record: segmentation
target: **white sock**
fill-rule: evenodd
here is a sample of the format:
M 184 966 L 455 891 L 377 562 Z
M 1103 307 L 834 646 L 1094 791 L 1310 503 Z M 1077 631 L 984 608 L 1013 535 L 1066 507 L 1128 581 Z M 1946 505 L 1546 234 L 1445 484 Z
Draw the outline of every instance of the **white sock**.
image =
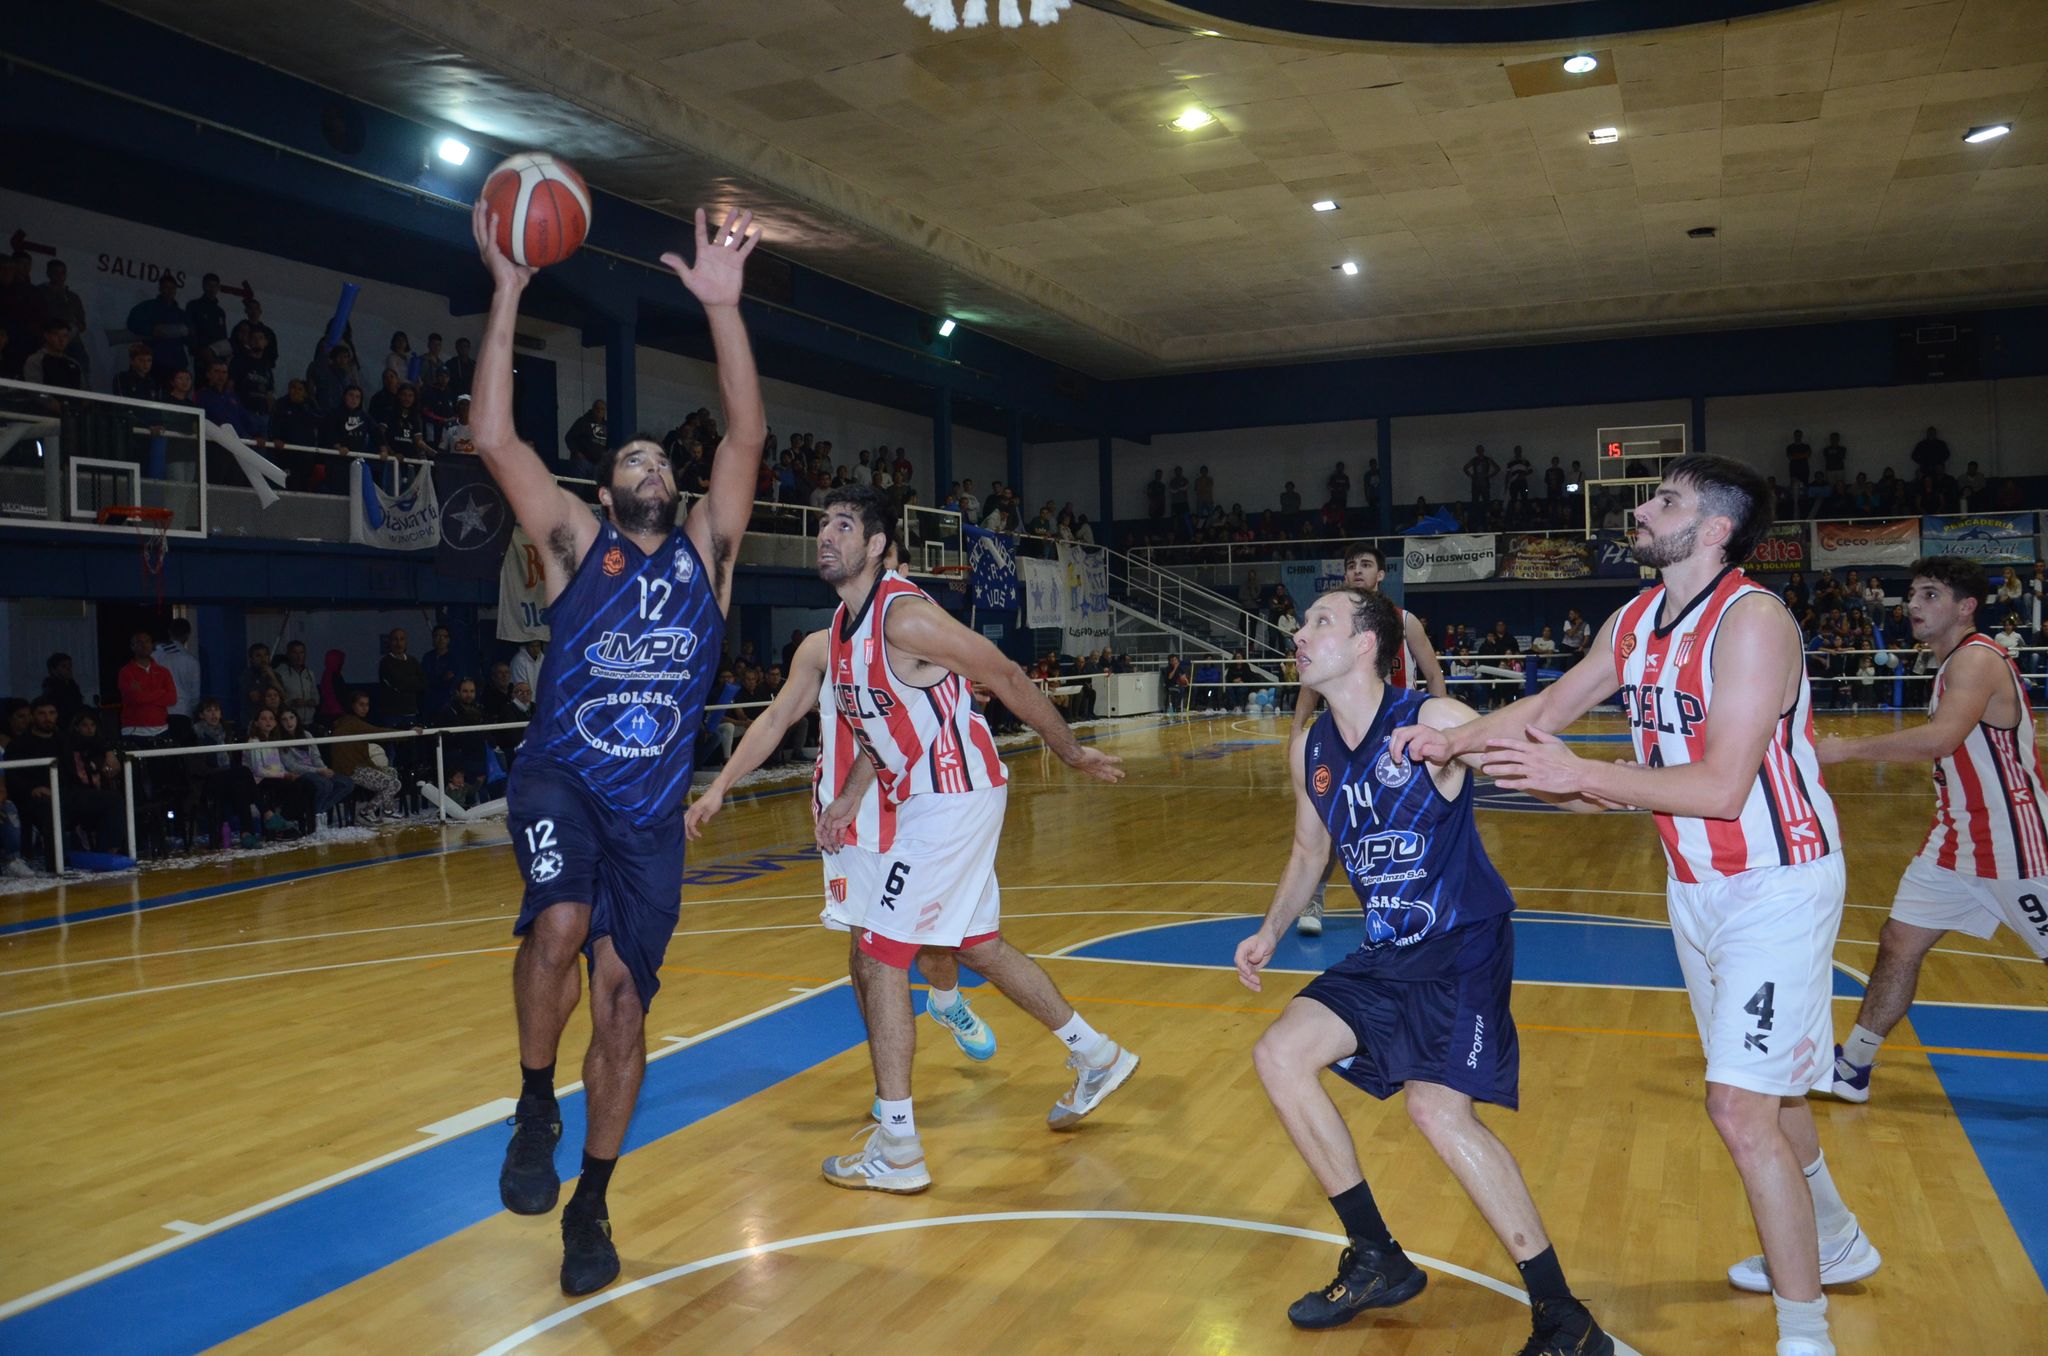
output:
M 950 1010 L 959 1000 L 958 988 L 941 989 L 934 984 L 930 988 L 928 994 L 928 1007 L 942 1011 Z
M 917 1134 L 911 1097 L 896 1101 L 879 1099 L 880 1122 L 885 1134 L 896 1138 L 913 1137 Z
M 1876 1056 L 1885 1038 L 1875 1034 L 1858 1024 L 1853 1026 L 1850 1034 L 1845 1039 L 1842 1046 L 1843 1057 L 1859 1067 L 1867 1067 L 1873 1064 Z
M 1068 1022 L 1052 1033 L 1071 1050 L 1077 1052 L 1090 1067 L 1099 1067 L 1110 1060 L 1115 1045 L 1091 1026 L 1077 1011 Z
M 1857 1217 L 1849 1210 L 1832 1180 L 1823 1154 L 1803 1169 L 1812 1195 L 1819 1239 L 1824 1243 L 1848 1238 L 1858 1227 Z
M 1827 1301 L 1825 1296 L 1812 1301 L 1791 1301 L 1772 1292 L 1776 1310 L 1779 1338 L 1801 1340 L 1819 1344 L 1827 1356 L 1834 1356 L 1835 1348 L 1832 1343 L 1826 1315 Z

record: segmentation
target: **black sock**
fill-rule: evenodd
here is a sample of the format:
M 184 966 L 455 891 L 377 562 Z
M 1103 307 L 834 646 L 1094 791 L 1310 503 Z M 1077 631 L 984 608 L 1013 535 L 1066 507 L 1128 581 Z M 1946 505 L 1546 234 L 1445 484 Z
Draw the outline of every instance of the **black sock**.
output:
M 1329 1199 L 1350 1239 L 1382 1248 L 1391 1247 L 1393 1242 L 1368 1184 L 1362 1181 L 1357 1186 Z
M 522 1098 L 534 1098 L 544 1103 L 553 1103 L 556 1099 L 554 1084 L 555 1064 L 551 1063 L 543 1068 L 529 1068 L 521 1064 Z
M 1573 1298 L 1565 1279 L 1554 1245 L 1532 1258 L 1517 1264 L 1532 1302 L 1568 1300 Z
M 607 1188 L 617 1162 L 617 1158 L 599 1159 L 585 1151 L 582 1156 L 582 1167 L 579 1181 L 568 1208 L 581 1210 L 601 1216 L 605 1215 L 605 1197 Z

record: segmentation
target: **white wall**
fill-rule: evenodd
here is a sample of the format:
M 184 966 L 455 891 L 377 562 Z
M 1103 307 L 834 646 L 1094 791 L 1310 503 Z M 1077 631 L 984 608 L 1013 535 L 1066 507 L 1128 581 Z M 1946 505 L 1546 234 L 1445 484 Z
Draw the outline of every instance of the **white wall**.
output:
M 1950 474 L 1960 474 L 1971 460 L 1979 461 L 1987 476 L 2048 474 L 2048 378 L 2035 377 L 1996 382 L 1988 381 L 1717 398 L 1707 401 L 1707 434 L 1710 452 L 1744 461 L 1783 479 L 1788 469 L 1783 450 L 1796 427 L 1816 450 L 1813 469 L 1820 471 L 1819 449 L 1835 431 L 1849 450 L 1847 470 L 1851 479 L 1860 470 L 1875 480 L 1887 465 L 1909 479 L 1914 472 L 1910 451 L 1932 424 L 1951 448 Z
M 1117 518 L 1143 518 L 1147 510 L 1144 488 L 1157 467 L 1170 479 L 1177 464 L 1193 482 L 1201 465 L 1209 465 L 1219 506 L 1242 503 L 1248 514 L 1278 508 L 1284 484 L 1291 479 L 1301 494 L 1305 510 L 1320 508 L 1327 498 L 1326 483 L 1338 460 L 1344 462 L 1353 484 L 1351 504 L 1363 503 L 1363 471 L 1376 452 L 1377 420 L 1348 421 L 1208 431 L 1155 437 L 1150 445 L 1118 444 L 1115 494 Z
M 1513 447 L 1519 444 L 1536 468 L 1531 493 L 1542 494 L 1542 473 L 1554 455 L 1568 471 L 1574 459 L 1592 469 L 1598 428 L 1663 423 L 1689 424 L 1690 401 L 1676 400 L 1396 418 L 1392 434 L 1395 460 L 1394 495 L 1397 515 L 1422 494 L 1434 505 L 1467 498 L 1470 485 L 1462 470 L 1477 444 L 1485 446 L 1491 458 L 1505 468 Z M 1492 489 L 1496 496 L 1505 495 L 1504 481 L 1497 476 Z

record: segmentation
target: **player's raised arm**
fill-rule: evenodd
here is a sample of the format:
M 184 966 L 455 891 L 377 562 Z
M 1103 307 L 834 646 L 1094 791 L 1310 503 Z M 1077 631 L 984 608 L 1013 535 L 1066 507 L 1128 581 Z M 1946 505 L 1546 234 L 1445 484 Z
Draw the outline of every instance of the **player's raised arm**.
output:
M 1331 852 L 1331 837 L 1308 793 L 1304 779 L 1303 752 L 1308 733 L 1304 729 L 1291 736 L 1288 748 L 1290 780 L 1294 790 L 1297 811 L 1290 854 L 1268 912 L 1257 931 L 1237 946 L 1234 961 L 1241 983 L 1254 992 L 1263 990 L 1259 972 L 1271 959 L 1279 940 L 1302 911 L 1326 872 Z
M 1485 750 L 1492 742 L 1529 738 L 1532 731 L 1553 734 L 1564 729 L 1619 686 L 1613 670 L 1612 647 L 1616 616 L 1609 616 L 1582 661 L 1544 690 L 1450 729 L 1438 730 L 1424 724 L 1398 729 L 1390 738 L 1390 750 L 1396 758 L 1419 758 L 1439 764 Z
M 512 350 L 519 300 L 537 269 L 512 263 L 496 245 L 497 218 L 480 199 L 472 213 L 473 233 L 482 259 L 493 280 L 494 291 L 473 377 L 470 425 L 477 453 L 505 497 L 519 524 L 542 550 L 546 598 L 550 603 L 560 594 L 597 535 L 597 521 L 587 506 L 559 485 L 532 445 L 517 436 L 512 409 Z
M 1403 611 L 1403 620 L 1406 641 L 1415 661 L 1416 675 L 1432 697 L 1441 699 L 1449 697 L 1446 681 L 1437 655 L 1420 620 L 1414 614 Z
M 826 633 L 822 630 L 807 637 L 796 650 L 783 687 L 751 723 L 722 768 L 685 814 L 685 833 L 690 842 L 702 837 L 703 825 L 720 811 L 725 796 L 739 779 L 759 768 L 780 744 L 783 737 L 812 710 L 826 670 Z
M 739 309 L 745 260 L 761 238 L 750 211 L 731 212 L 714 233 L 707 228 L 707 214 L 700 207 L 694 216 L 694 261 L 686 263 L 677 252 L 660 257 L 704 308 L 714 345 L 725 432 L 715 452 L 706 495 L 690 512 L 685 527 L 693 545 L 712 570 L 713 584 L 721 611 L 728 608 L 733 564 L 752 511 L 752 498 L 766 434 L 765 414 L 757 369 Z
M 1115 782 L 1124 777 L 1121 759 L 1080 744 L 1056 708 L 1015 662 L 1000 652 L 987 638 L 959 623 L 935 604 L 923 598 L 904 598 L 890 606 L 885 618 L 887 645 L 911 658 L 941 666 L 989 688 L 1005 708 L 1040 735 L 1052 752 L 1068 765 L 1102 781 Z
M 1816 743 L 1817 758 L 1823 766 L 1852 761 L 1883 762 L 1930 762 L 1946 757 L 1960 747 L 1977 725 L 1986 719 L 1987 710 L 1995 697 L 2010 686 L 2011 679 L 2006 660 L 1982 645 L 1962 645 L 1948 662 L 1946 680 L 1937 710 L 1924 724 L 1878 735 L 1856 738 L 1829 737 Z

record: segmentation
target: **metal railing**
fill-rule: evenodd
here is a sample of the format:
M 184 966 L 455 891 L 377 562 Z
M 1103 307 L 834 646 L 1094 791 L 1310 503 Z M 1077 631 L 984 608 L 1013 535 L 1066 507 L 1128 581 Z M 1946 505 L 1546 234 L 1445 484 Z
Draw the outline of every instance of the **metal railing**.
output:
M 62 809 L 61 785 L 57 758 L 0 760 L 0 775 L 11 769 L 29 769 L 40 767 L 47 769 L 51 806 L 51 843 L 53 870 L 55 874 L 62 875 L 64 871 L 64 827 Z

